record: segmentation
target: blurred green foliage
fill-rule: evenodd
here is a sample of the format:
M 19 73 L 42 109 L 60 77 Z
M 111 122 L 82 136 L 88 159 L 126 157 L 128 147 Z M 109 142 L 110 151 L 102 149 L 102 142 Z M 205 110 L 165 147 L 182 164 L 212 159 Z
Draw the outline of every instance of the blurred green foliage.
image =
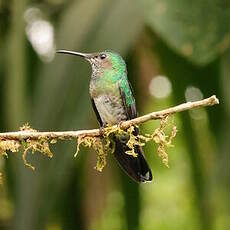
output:
M 153 170 L 154 182 L 150 184 L 137 185 L 126 176 L 116 164 L 111 155 L 106 168 L 100 174 L 94 170 L 96 159 L 95 153 L 82 149 L 75 160 L 73 156 L 77 143 L 59 143 L 53 147 L 54 158 L 50 160 L 36 154 L 29 159 L 36 167 L 35 173 L 24 167 L 19 155 L 10 154 L 8 159 L 0 159 L 0 171 L 4 173 L 4 185 L 0 187 L 0 229 L 34 230 L 85 229 L 164 229 L 204 229 L 226 230 L 230 228 L 230 202 L 229 198 L 230 186 L 229 150 L 230 126 L 230 79 L 229 31 L 230 8 L 229 1 L 192 1 L 146 0 L 141 1 L 121 0 L 116 1 L 108 0 L 67 0 L 20 0 L 0 0 L 0 130 L 3 132 L 17 129 L 28 121 L 37 130 L 70 130 L 96 127 L 97 123 L 90 104 L 88 89 L 91 71 L 89 65 L 74 57 L 52 56 L 55 47 L 90 52 L 111 49 L 121 53 L 126 60 L 130 79 L 134 89 L 138 110 L 142 114 L 184 102 L 189 88 L 193 85 L 204 97 L 216 94 L 222 103 L 217 107 L 182 113 L 174 117 L 179 133 L 174 141 L 175 147 L 169 150 L 169 169 L 163 166 L 156 154 L 156 145 L 146 145 L 145 152 Z M 152 97 L 150 87 L 153 78 L 160 75 L 166 76 L 171 83 L 171 94 L 162 98 Z M 150 132 L 160 124 L 156 122 L 150 122 L 143 125 L 143 131 Z M 45 54 L 49 47 L 51 51 Z
M 217 56 L 225 51 L 230 46 L 230 30 L 226 23 L 230 20 L 230 2 L 224 0 L 220 1 L 216 0 L 211 1 L 207 0 L 202 1 L 198 0 L 191 1 L 187 0 L 182 1 L 158 0 L 152 1 L 148 0 L 140 1 L 144 7 L 146 22 L 157 33 L 171 46 L 179 53 L 183 55 L 193 62 L 199 65 L 205 65 L 216 59 Z

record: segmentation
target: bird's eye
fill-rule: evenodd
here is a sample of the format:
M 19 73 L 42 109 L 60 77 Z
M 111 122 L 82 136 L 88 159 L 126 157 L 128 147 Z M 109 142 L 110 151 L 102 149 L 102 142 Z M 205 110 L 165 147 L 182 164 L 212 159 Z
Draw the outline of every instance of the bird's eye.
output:
M 100 54 L 100 59 L 105 59 L 106 58 L 106 54 L 102 53 L 104 54 Z

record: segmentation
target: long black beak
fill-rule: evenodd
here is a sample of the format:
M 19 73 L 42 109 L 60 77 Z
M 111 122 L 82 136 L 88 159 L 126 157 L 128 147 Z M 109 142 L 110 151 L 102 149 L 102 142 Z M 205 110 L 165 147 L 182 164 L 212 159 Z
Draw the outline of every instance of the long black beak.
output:
M 57 50 L 56 53 L 60 53 L 72 55 L 78 56 L 88 59 L 92 56 L 91 54 L 78 52 L 66 50 Z

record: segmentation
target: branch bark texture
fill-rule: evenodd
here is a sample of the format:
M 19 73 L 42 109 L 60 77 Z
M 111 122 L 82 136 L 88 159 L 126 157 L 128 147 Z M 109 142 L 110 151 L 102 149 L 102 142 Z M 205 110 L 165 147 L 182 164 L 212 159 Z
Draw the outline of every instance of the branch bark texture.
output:
M 39 132 L 35 130 L 27 130 L 12 132 L 0 133 L 0 139 L 5 140 L 16 140 L 20 141 L 28 139 L 32 139 L 36 140 L 43 139 L 43 138 L 48 140 L 53 139 L 62 139 L 60 140 L 76 139 L 80 136 L 85 136 L 94 137 L 102 135 L 103 130 L 98 129 L 93 129 L 89 130 L 68 131 L 50 132 Z M 123 129 L 130 127 L 132 125 L 138 125 L 147 121 L 161 119 L 169 115 L 184 111 L 201 107 L 217 105 L 219 102 L 218 98 L 214 95 L 210 97 L 199 101 L 185 103 L 159 111 L 150 113 L 136 118 L 131 120 L 126 121 L 119 124 L 120 128 Z M 105 127 L 104 131 L 106 131 Z

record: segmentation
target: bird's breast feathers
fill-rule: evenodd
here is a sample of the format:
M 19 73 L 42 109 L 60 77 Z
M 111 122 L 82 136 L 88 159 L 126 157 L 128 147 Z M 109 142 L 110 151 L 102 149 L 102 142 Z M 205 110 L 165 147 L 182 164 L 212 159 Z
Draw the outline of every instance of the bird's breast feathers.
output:
M 115 124 L 116 124 L 127 119 L 126 112 L 125 114 L 125 109 L 123 105 L 121 97 L 117 95 L 107 94 L 102 94 L 94 98 L 95 105 L 101 118 L 103 123 L 112 125 Z

